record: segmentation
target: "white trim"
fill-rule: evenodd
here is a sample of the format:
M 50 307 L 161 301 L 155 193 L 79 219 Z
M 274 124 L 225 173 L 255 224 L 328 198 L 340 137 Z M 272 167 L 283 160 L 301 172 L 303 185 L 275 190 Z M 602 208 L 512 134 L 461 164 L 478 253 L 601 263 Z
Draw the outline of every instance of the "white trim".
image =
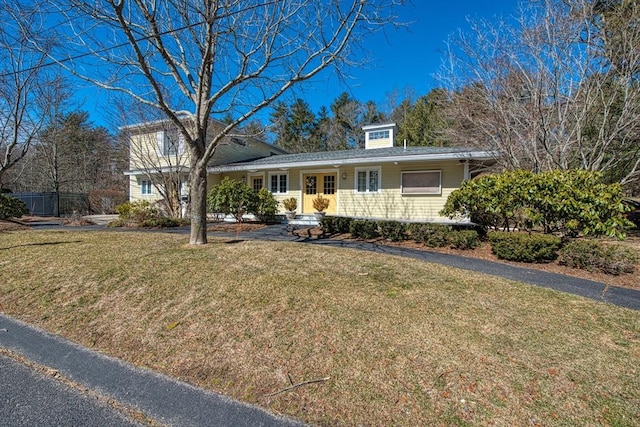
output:
M 191 169 L 187 166 L 166 166 L 164 167 L 152 167 L 148 169 L 136 169 L 123 172 L 125 176 L 134 176 L 141 175 L 145 176 L 151 174 L 174 173 L 183 173 L 188 174 Z
M 153 189 L 153 184 L 151 180 L 147 179 L 143 179 L 139 181 L 140 195 L 143 196 L 149 196 L 154 194 Z M 148 192 L 145 192 L 145 189 L 148 185 Z
M 162 158 L 165 157 L 164 149 L 165 145 L 165 140 L 166 136 L 165 134 L 165 130 L 160 130 L 156 132 L 156 150 L 158 158 Z
M 336 167 L 350 165 L 378 164 L 382 163 L 432 161 L 461 160 L 473 159 L 476 160 L 489 160 L 497 158 L 495 153 L 488 151 L 479 151 L 475 152 L 468 152 L 416 155 L 418 154 L 409 154 L 404 156 L 371 157 L 330 160 L 331 159 L 300 162 L 277 163 L 260 165 L 253 164 L 239 165 L 222 165 L 208 168 L 208 173 L 219 173 L 252 170 L 267 170 L 297 168 L 327 167 L 329 165 Z
M 386 130 L 382 130 L 372 131 L 368 132 L 368 138 L 370 141 L 375 140 L 386 140 L 390 139 L 390 129 L 384 129 Z
M 275 195 L 285 195 L 289 194 L 290 188 L 290 175 L 288 171 L 274 171 L 268 173 L 268 177 L 267 188 Z M 278 178 L 278 191 L 276 192 L 273 191 L 271 183 L 272 181 L 272 176 L 276 176 L 281 177 L 279 176 L 286 175 L 286 187 L 285 192 L 280 192 L 280 188 L 281 184 L 280 182 L 280 178 Z
M 354 175 L 354 193 L 362 195 L 371 194 L 377 194 L 382 192 L 382 166 L 372 166 L 370 167 L 359 167 L 355 168 Z M 369 187 L 370 179 L 370 171 L 378 171 L 378 180 L 377 187 L 378 187 L 376 191 L 370 191 Z M 358 178 L 359 172 L 366 172 L 366 191 L 362 192 L 358 190 Z
M 422 170 L 412 171 L 408 170 L 406 171 L 401 171 L 400 188 L 400 192 L 401 196 L 411 196 L 418 195 L 416 196 L 425 195 L 442 195 L 442 170 Z M 402 185 L 403 181 L 403 175 L 408 174 L 412 174 L 410 173 L 416 174 L 438 173 L 438 188 L 437 192 L 423 192 L 405 193 Z
M 362 126 L 362 130 L 366 131 L 370 131 L 380 129 L 385 129 L 392 128 L 396 126 L 396 123 L 384 123 L 382 124 L 374 124 Z

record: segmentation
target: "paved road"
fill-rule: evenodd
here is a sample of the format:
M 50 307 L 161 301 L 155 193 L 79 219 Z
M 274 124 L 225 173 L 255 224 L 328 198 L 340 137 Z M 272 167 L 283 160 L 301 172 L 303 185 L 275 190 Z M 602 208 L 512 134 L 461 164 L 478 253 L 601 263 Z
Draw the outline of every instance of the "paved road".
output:
M 10 350 L 39 365 L 54 369 L 70 380 L 126 407 L 139 412 L 160 425 L 185 426 L 297 426 L 303 425 L 296 420 L 278 417 L 261 409 L 187 384 L 151 371 L 137 368 L 129 364 L 84 348 L 4 315 L 0 314 L 0 347 Z M 136 425 L 123 415 L 103 404 L 55 382 L 52 378 L 46 379 L 42 374 L 5 357 L 0 368 L 0 390 L 7 383 L 7 390 L 0 391 L 0 426 L 68 425 L 72 426 L 115 425 Z M 47 412 L 49 408 L 55 408 L 54 412 Z M 42 389 L 38 394 L 32 390 Z
M 0 356 L 0 426 L 97 426 L 114 427 L 137 426 L 141 425 L 128 418 L 117 410 L 105 403 L 88 394 L 67 386 L 61 382 L 36 370 L 30 368 L 8 357 Z

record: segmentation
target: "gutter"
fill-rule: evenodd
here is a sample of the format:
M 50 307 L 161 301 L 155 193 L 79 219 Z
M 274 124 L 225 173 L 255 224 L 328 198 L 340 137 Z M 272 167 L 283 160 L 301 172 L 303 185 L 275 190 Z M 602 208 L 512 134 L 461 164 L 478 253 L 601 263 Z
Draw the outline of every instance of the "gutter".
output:
M 413 154 L 401 156 L 391 156 L 367 158 L 352 158 L 329 160 L 331 159 L 307 161 L 261 164 L 249 164 L 251 163 L 221 165 L 213 167 L 207 168 L 207 173 L 217 173 L 238 171 L 283 169 L 316 167 L 323 166 L 330 166 L 337 167 L 341 166 L 382 163 L 426 161 L 451 160 L 489 160 L 497 158 L 496 152 L 487 151 L 477 151 L 475 152 L 443 153 L 441 154 Z

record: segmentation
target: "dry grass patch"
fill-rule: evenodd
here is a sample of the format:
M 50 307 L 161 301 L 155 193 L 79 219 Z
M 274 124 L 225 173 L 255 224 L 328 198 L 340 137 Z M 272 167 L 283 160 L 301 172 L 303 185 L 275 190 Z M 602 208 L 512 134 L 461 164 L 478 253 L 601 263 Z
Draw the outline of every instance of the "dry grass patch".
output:
M 204 247 L 185 247 L 184 237 L 157 233 L 78 232 L 68 231 L 18 231 L 0 236 L 0 302 L 7 313 L 107 353 L 229 395 L 320 425 L 597 425 L 634 425 L 640 416 L 640 313 L 522 284 L 417 261 L 377 254 L 299 244 L 216 240 Z M 296 382 L 331 377 L 272 397 L 267 396 Z

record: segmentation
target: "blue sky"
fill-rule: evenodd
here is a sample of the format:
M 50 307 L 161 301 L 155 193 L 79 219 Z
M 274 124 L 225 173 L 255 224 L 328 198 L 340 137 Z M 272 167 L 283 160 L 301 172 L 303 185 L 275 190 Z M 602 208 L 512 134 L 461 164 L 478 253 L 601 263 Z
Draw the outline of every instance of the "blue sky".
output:
M 340 82 L 333 74 L 333 69 L 328 69 L 283 100 L 288 101 L 293 97 L 299 97 L 308 102 L 315 114 L 323 106 L 329 107 L 335 98 L 345 91 L 360 102 L 372 100 L 383 110 L 386 106 L 387 95 L 396 90 L 403 94 L 406 88 L 411 90 L 415 96 L 423 96 L 436 86 L 433 77 L 440 67 L 447 37 L 459 30 L 466 31 L 469 27 L 467 18 L 493 20 L 498 16 L 508 17 L 517 13 L 518 0 L 460 0 L 452 2 L 425 0 L 410 0 L 410 4 L 400 9 L 399 21 L 410 23 L 406 28 L 395 29 L 390 27 L 368 39 L 365 44 L 369 58 L 368 66 L 348 71 L 351 77 L 347 82 Z M 100 93 L 96 93 L 94 88 L 87 88 L 78 92 L 82 108 L 88 111 L 95 124 L 111 127 L 104 120 L 102 109 L 108 106 L 108 100 Z M 271 109 L 267 109 L 260 114 L 260 119 L 266 124 Z
M 384 108 L 387 95 L 395 90 L 402 94 L 405 88 L 411 88 L 416 96 L 425 95 L 436 86 L 433 75 L 439 70 L 448 36 L 461 30 L 466 31 L 469 27 L 467 18 L 492 20 L 501 16 L 505 18 L 517 14 L 518 1 L 498 0 L 494 1 L 480 0 L 460 0 L 453 2 L 422 0 L 413 0 L 413 4 L 409 4 L 400 10 L 400 21 L 412 23 L 406 28 L 395 29 L 391 28 L 382 33 L 377 34 L 365 43 L 371 57 L 368 67 L 351 71 L 352 78 L 344 85 L 327 73 L 321 75 L 303 91 L 296 94 L 307 101 L 315 113 L 323 105 L 328 107 L 337 96 L 346 91 L 359 101 L 365 102 L 373 99 L 380 108 Z

